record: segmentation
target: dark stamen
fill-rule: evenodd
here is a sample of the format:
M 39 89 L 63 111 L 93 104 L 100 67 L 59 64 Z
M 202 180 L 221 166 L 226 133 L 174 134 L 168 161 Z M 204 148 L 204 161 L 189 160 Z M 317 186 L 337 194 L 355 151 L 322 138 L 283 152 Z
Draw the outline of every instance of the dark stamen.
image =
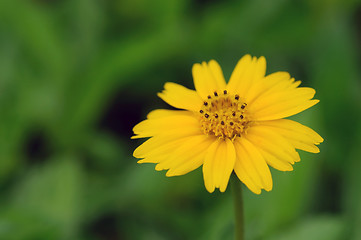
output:
M 235 99 L 238 100 L 239 100 L 239 95 L 235 95 Z
M 243 115 L 240 115 L 240 118 L 243 119 L 244 118 Z
M 221 124 L 224 125 L 225 124 L 224 121 L 221 121 Z
M 227 94 L 227 90 L 224 90 L 224 94 Z
M 235 116 L 237 114 L 234 112 L 233 111 L 232 116 Z
M 203 110 L 200 110 L 200 113 L 203 113 Z
M 218 96 L 218 93 L 216 92 L 213 93 L 215 94 L 213 95 Z
M 215 114 L 215 118 L 218 118 L 218 114 Z
M 206 113 L 204 116 L 207 118 L 210 116 Z
M 208 102 L 204 102 L 204 105 L 207 106 L 208 104 Z
M 208 95 L 208 99 L 211 99 L 211 97 L 212 96 Z
M 241 107 L 241 109 L 244 109 L 245 107 L 244 103 Z
M 231 127 L 233 124 L 233 122 L 230 122 Z

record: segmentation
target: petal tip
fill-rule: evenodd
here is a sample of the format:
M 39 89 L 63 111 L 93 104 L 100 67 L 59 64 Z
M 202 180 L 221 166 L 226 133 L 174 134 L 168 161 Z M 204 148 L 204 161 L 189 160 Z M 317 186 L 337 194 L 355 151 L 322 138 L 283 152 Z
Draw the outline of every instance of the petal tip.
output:
M 207 63 L 210 64 L 215 64 L 219 65 L 217 61 L 213 59 L 212 59 Z
M 162 92 L 158 92 L 157 95 L 159 98 L 164 99 L 164 89 Z
M 161 166 L 159 165 L 161 164 L 157 164 L 155 167 L 156 172 L 157 171 L 161 171 L 165 169 Z
M 273 188 L 273 184 L 270 184 L 272 185 L 266 186 L 265 185 L 264 190 L 268 192 L 270 192 Z
M 133 152 L 133 157 L 138 158 L 144 158 L 144 155 L 143 157 L 141 153 L 139 153 L 139 147 L 137 147 Z
M 166 173 L 166 177 L 172 177 L 177 175 L 175 174 L 173 174 L 175 173 L 170 170 L 169 169 Z
M 226 191 L 227 187 L 228 184 L 224 186 L 220 186 L 219 191 L 223 193 L 224 192 Z
M 262 189 L 252 189 L 251 191 L 256 194 L 259 195 L 260 195 L 262 191 L 260 190 Z
M 321 101 L 317 99 L 312 99 L 314 100 L 311 100 L 314 104 L 315 105 Z
M 251 58 L 253 57 L 249 54 L 245 54 L 242 58 Z
M 206 189 L 209 193 L 213 193 L 215 189 L 214 185 L 213 187 L 207 187 L 206 185 Z
M 258 59 L 258 61 L 266 62 L 266 58 L 264 56 L 260 56 Z

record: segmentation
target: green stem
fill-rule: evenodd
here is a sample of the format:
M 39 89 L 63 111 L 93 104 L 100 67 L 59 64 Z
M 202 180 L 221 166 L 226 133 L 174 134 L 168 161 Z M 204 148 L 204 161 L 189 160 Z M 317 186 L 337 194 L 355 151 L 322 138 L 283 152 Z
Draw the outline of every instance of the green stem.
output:
M 235 239 L 238 240 L 244 240 L 244 228 L 243 207 L 243 203 L 242 192 L 241 183 L 240 181 L 234 172 L 233 172 L 231 176 L 231 186 L 233 197 L 234 204 L 235 220 Z

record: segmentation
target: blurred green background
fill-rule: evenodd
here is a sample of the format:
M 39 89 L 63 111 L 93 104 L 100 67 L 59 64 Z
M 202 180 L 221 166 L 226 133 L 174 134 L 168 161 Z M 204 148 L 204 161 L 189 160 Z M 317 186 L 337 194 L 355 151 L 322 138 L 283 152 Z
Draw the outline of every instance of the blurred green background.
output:
M 257 56 L 264 55 L 269 63 L 267 73 L 283 70 L 317 90 L 316 97 L 322 101 L 311 109 L 292 118 L 313 128 L 325 138 L 320 154 L 301 153 L 302 162 L 295 164 L 295 171 L 287 173 L 272 171 L 275 190 L 256 195 L 244 188 L 247 239 L 252 240 L 314 240 L 361 239 L 361 76 L 360 68 L 361 8 L 360 1 L 346 0 L 297 1 L 275 0 L 271 1 L 161 0 L 128 0 L 112 1 L 90 0 L 0 0 L 0 239 L 85 239 L 90 240 L 139 239 L 233 239 L 233 205 L 230 191 L 210 194 L 204 189 L 201 169 L 180 177 L 166 178 L 164 172 L 156 172 L 152 164 L 137 165 L 131 153 L 142 141 L 130 140 L 132 127 L 152 109 L 169 107 L 156 96 L 166 81 L 173 81 L 193 89 L 191 69 L 193 63 L 214 59 L 219 62 L 227 79 L 240 57 L 247 53 Z

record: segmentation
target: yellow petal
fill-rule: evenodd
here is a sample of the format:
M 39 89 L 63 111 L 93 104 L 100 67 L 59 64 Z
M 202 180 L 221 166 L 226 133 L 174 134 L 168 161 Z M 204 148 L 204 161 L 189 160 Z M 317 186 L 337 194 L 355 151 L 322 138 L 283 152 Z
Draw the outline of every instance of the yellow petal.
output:
M 192 70 L 193 78 L 195 87 L 198 93 L 202 99 L 206 99 L 208 95 L 212 94 L 216 91 L 220 91 L 224 90 L 226 85 L 224 77 L 221 69 L 217 62 L 212 60 L 207 64 L 205 61 L 201 64 L 194 64 Z
M 205 135 L 198 135 L 200 136 L 195 136 L 187 138 L 187 139 L 178 145 L 178 146 L 171 150 L 171 154 L 165 159 L 158 164 L 157 169 L 158 170 L 170 169 L 169 170 L 166 175 L 167 177 L 173 176 L 182 175 L 187 173 L 197 168 L 203 164 L 206 151 L 211 144 L 213 143 L 214 139 L 213 137 L 209 137 Z
M 231 75 L 230 79 L 227 85 L 227 89 L 231 92 L 234 93 L 238 93 L 237 90 L 240 87 L 238 87 L 241 83 L 241 81 L 244 81 L 244 77 L 245 73 L 250 67 L 253 62 L 252 61 L 252 57 L 248 54 L 247 54 L 240 59 L 237 64 Z
M 292 163 L 300 161 L 299 156 L 292 144 L 275 131 L 261 125 L 257 125 L 249 128 L 245 137 L 248 140 L 258 147 L 258 148 L 268 164 L 273 167 L 281 171 L 289 171 L 293 169 L 288 163 Z
M 254 113 L 253 118 L 254 120 L 261 121 L 273 120 L 285 118 L 294 115 L 303 111 L 315 105 L 320 101 L 315 99 L 313 100 L 307 100 L 305 101 L 301 99 L 293 99 L 288 101 L 283 99 L 282 103 L 276 104 L 273 106 L 268 108 L 261 111 L 255 112 L 251 112 Z
M 294 79 L 288 79 L 288 74 L 284 73 L 279 73 L 275 74 L 272 74 L 259 83 L 253 92 L 257 92 L 259 94 L 253 93 L 254 98 L 250 98 L 248 109 L 253 113 L 253 118 L 258 121 L 273 120 L 287 117 L 298 113 L 316 104 L 319 100 L 311 100 L 315 94 L 315 90 L 311 88 L 297 88 L 300 82 L 294 82 Z
M 232 74 L 229 82 L 227 86 L 227 90 L 233 94 L 237 94 L 241 96 L 246 99 L 251 98 L 258 92 L 252 90 L 263 78 L 265 74 L 266 68 L 266 61 L 263 56 L 258 59 L 254 56 L 252 59 L 250 55 L 246 55 L 240 59 L 235 68 Z
M 165 117 L 176 116 L 180 115 L 181 116 L 187 115 L 190 116 L 194 116 L 194 114 L 190 112 L 186 111 L 175 110 L 161 109 L 157 109 L 152 111 L 147 115 L 148 120 L 149 119 L 161 118 Z
M 317 133 L 310 128 L 303 125 L 297 122 L 291 120 L 285 119 L 281 119 L 277 120 L 271 121 L 266 121 L 261 123 L 262 125 L 267 126 L 271 129 L 282 135 L 286 139 L 291 142 L 291 143 L 295 148 L 314 153 L 318 153 L 319 151 L 318 147 L 314 146 L 322 142 L 323 142 L 323 138 Z
M 259 151 L 257 147 L 245 138 L 237 138 L 234 143 L 237 155 L 237 161 L 235 170 L 237 170 L 236 174 L 240 175 L 242 174 L 240 170 L 243 169 L 247 174 L 250 178 L 255 186 L 259 188 L 262 188 L 269 192 L 272 188 L 273 183 L 271 174 L 265 160 Z M 249 190 L 253 191 L 252 189 Z M 257 193 L 257 188 L 256 189 Z
M 149 139 L 135 149 L 133 153 L 133 156 L 137 158 L 156 157 L 169 154 L 171 151 L 173 149 L 189 137 L 189 136 L 174 138 L 173 136 L 167 135 L 158 135 L 160 136 L 153 137 Z
M 259 186 L 255 185 L 252 179 L 245 170 L 243 166 L 240 164 L 240 160 L 238 159 L 236 159 L 234 170 L 236 174 L 240 181 L 242 181 L 252 192 L 256 194 L 260 194 L 261 193 L 261 189 Z
M 165 134 L 172 135 L 175 137 L 187 135 L 201 134 L 201 130 L 199 124 L 199 120 L 195 116 L 186 111 L 177 111 L 177 114 L 170 114 L 165 117 L 153 117 L 149 119 L 143 121 L 136 125 L 133 129 L 134 134 L 137 134 L 132 138 L 141 138 L 154 136 L 158 134 Z
M 274 107 L 276 105 L 284 105 L 291 101 L 297 100 L 300 101 L 306 101 L 310 99 L 312 99 L 315 94 L 315 90 L 311 88 L 307 88 L 303 87 L 304 88 L 300 88 L 290 89 L 289 88 L 283 89 L 279 88 L 273 91 L 269 91 L 268 94 L 263 94 L 253 102 L 252 103 L 252 110 L 255 112 L 262 111 L 265 109 Z
M 254 84 L 252 88 L 250 90 L 249 88 L 249 93 L 247 98 L 247 102 L 248 104 L 252 104 L 255 99 L 262 95 L 266 96 L 267 94 L 272 93 L 273 89 L 287 88 L 291 87 L 295 88 L 293 80 L 291 80 L 290 74 L 287 72 L 283 72 L 279 71 L 281 72 L 276 72 L 268 75 L 261 80 Z
M 233 144 L 229 139 L 223 140 L 218 138 L 209 148 L 206 153 L 205 160 L 203 166 L 203 175 L 206 189 L 211 193 L 213 192 L 215 188 L 219 188 L 221 192 L 225 191 L 227 187 L 230 175 L 233 171 L 236 158 L 235 151 Z
M 260 176 L 257 170 L 249 156 L 249 154 L 247 153 L 242 145 L 241 139 L 235 139 L 234 144 L 236 152 L 236 157 L 235 170 L 237 175 L 241 175 L 241 168 L 250 178 L 250 179 L 254 185 L 258 188 L 263 188 L 263 184 Z
M 225 89 L 226 83 L 224 77 L 223 72 L 219 64 L 214 60 L 210 60 L 208 64 L 208 70 L 211 74 L 215 80 L 216 82 L 216 86 L 219 88 L 217 89 L 223 90 Z M 203 62 L 204 67 L 206 67 L 205 63 Z
M 199 111 L 200 108 L 202 104 L 202 100 L 199 96 L 196 91 L 188 89 L 178 84 L 169 82 L 164 85 L 164 88 L 163 92 L 157 94 L 161 98 L 170 105 L 177 108 L 184 109 L 192 111 Z
M 268 165 L 280 171 L 292 171 L 293 169 L 293 167 L 291 163 L 289 162 L 287 162 L 282 159 L 278 158 L 278 156 L 272 153 L 270 153 L 266 151 L 261 148 L 258 148 L 259 151 L 262 155 L 266 161 Z

